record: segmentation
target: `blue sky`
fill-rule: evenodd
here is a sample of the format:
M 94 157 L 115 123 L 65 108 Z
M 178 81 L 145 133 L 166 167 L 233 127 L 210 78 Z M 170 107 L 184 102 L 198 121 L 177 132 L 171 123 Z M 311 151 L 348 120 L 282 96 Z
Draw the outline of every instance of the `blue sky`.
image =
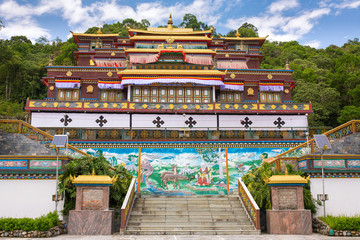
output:
M 325 48 L 331 44 L 341 46 L 349 39 L 360 38 L 360 0 L 324 0 L 316 1 L 294 0 L 279 0 L 275 1 L 265 0 L 182 0 L 178 1 L 166 0 L 153 1 L 139 0 L 46 0 L 1 0 L 0 5 L 0 18 L 5 26 L 0 32 L 0 38 L 7 39 L 15 35 L 24 35 L 33 41 L 43 35 L 50 40 L 60 37 L 63 41 L 70 37 L 69 31 L 78 32 L 84 32 L 88 28 L 94 26 L 100 26 L 105 23 L 113 23 L 130 17 L 137 20 L 148 19 L 153 27 L 166 24 L 169 14 L 172 13 L 174 24 L 179 24 L 186 13 L 191 13 L 197 16 L 199 20 L 215 26 L 218 33 L 225 34 L 229 31 L 238 27 L 247 21 L 258 27 L 260 36 L 269 35 L 268 40 L 285 41 L 295 40 L 303 44 L 318 48 Z

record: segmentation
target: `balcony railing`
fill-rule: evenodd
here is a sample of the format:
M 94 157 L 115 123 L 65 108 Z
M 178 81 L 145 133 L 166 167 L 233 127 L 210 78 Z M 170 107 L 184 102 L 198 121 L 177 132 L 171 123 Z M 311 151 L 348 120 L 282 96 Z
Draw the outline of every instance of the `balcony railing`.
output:
M 108 128 L 102 127 L 104 128 L 39 128 L 50 135 L 61 134 L 64 132 L 68 132 L 70 141 L 92 141 L 96 140 L 105 141 L 132 140 L 213 140 L 265 140 L 277 140 L 281 139 L 288 140 L 306 140 L 306 135 L 307 129 L 298 127 L 290 128 L 281 128 L 281 129 L 273 127 L 263 128 L 241 128 L 237 129 L 231 128 L 180 128 Z M 310 134 L 321 134 L 331 127 L 323 127 L 321 128 L 310 128 Z

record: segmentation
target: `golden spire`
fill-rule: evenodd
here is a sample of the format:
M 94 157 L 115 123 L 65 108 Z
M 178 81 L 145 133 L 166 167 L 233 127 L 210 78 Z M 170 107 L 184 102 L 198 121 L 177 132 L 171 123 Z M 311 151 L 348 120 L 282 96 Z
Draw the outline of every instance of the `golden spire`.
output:
M 172 30 L 173 28 L 172 24 L 173 24 L 172 18 L 171 14 L 170 14 L 168 22 L 168 27 L 167 28 Z
M 92 176 L 95 176 L 95 169 L 93 167 Z
M 238 38 L 240 37 L 240 35 L 238 30 L 237 28 L 235 36 Z
M 102 33 L 100 26 L 97 32 L 97 34 L 102 34 Z

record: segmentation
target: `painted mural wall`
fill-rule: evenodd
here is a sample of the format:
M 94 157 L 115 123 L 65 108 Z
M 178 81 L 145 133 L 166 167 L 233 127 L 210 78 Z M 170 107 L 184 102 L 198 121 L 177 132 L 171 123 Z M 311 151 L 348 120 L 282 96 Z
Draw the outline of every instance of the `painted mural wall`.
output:
M 141 148 L 141 188 L 142 194 L 157 195 L 225 195 L 227 192 L 227 178 L 229 178 L 229 187 L 230 191 L 237 189 L 237 179 L 250 170 L 259 166 L 264 160 L 268 160 L 278 154 L 288 150 L 290 148 L 262 148 L 228 148 L 228 173 L 226 166 L 226 150 L 223 148 Z M 134 176 L 138 177 L 139 161 L 139 148 L 82 148 L 81 150 L 85 151 L 93 155 L 103 154 L 113 166 L 121 164 Z

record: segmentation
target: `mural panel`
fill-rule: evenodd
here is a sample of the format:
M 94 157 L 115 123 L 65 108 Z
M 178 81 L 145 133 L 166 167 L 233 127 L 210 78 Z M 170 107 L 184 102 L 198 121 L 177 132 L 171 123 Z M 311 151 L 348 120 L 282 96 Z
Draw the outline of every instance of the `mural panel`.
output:
M 226 168 L 226 153 L 224 148 L 141 148 L 141 171 L 140 173 L 142 194 L 157 195 L 225 195 L 227 192 L 227 176 L 229 176 L 229 187 L 230 191 L 237 189 L 237 179 L 250 170 L 261 165 L 262 162 L 270 160 L 278 154 L 288 150 L 288 148 L 257 148 L 228 148 L 228 171 Z M 138 172 L 139 152 L 138 148 L 83 148 L 82 150 L 94 155 L 103 154 L 113 166 L 122 165 L 133 175 L 138 177 Z

